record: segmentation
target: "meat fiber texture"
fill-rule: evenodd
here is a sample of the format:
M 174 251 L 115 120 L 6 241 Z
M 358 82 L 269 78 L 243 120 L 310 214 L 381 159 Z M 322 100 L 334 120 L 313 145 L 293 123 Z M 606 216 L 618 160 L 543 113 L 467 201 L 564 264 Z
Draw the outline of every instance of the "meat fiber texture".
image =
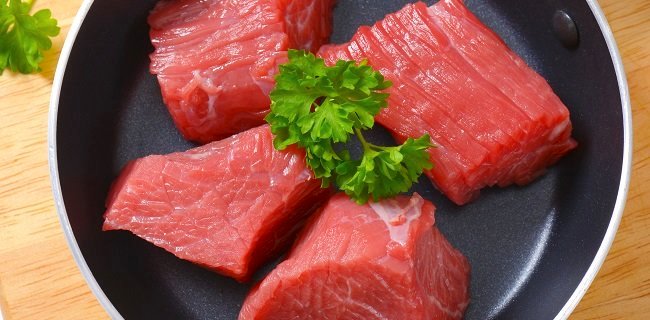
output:
M 272 137 L 268 126 L 261 126 L 220 141 L 211 143 L 185 152 L 150 156 L 132 161 L 124 169 L 113 185 L 107 200 L 107 207 L 103 230 L 126 230 L 180 257 L 241 281 L 245 281 L 259 265 L 273 257 L 290 244 L 298 229 L 304 225 L 305 218 L 330 195 L 330 190 L 320 189 L 320 181 L 314 178 L 305 164 L 304 155 L 300 150 L 290 148 L 282 152 L 275 150 L 272 144 Z
M 435 168 L 425 172 L 438 189 L 457 204 L 464 204 L 476 198 L 483 187 L 496 185 L 527 184 L 545 172 L 546 168 L 577 146 L 571 135 L 572 127 L 567 108 L 554 93 L 547 82 L 510 49 L 499 37 L 484 25 L 458 0 L 442 0 L 429 8 L 422 2 L 408 5 L 398 12 L 389 15 L 371 27 L 365 26 L 360 28 L 349 43 L 336 46 L 323 46 L 319 53 L 330 65 L 339 59 L 366 60 L 394 83 L 390 91 L 389 106 L 378 115 L 376 120 L 391 131 L 398 141 L 428 133 L 437 147 L 429 150 Z
M 279 64 L 287 61 L 286 49 L 293 48 L 315 51 L 328 40 L 331 30 L 331 12 L 335 0 L 162 0 L 149 15 L 150 37 L 155 50 L 151 55 L 150 72 L 156 75 L 161 88 L 163 99 L 177 127 L 186 139 L 205 143 L 226 137 L 238 132 L 263 124 L 263 117 L 268 113 L 270 104 L 269 94 L 274 85 L 274 78 Z
M 249 295 L 244 303 L 239 316 L 239 320 L 350 319 L 461 319 L 469 301 L 469 279 L 470 267 L 465 257 L 451 245 L 434 225 L 434 205 L 415 194 L 411 197 L 403 196 L 361 206 L 356 204 L 343 194 L 334 195 L 319 213 L 314 215 L 299 237 L 286 260 L 279 264 Z

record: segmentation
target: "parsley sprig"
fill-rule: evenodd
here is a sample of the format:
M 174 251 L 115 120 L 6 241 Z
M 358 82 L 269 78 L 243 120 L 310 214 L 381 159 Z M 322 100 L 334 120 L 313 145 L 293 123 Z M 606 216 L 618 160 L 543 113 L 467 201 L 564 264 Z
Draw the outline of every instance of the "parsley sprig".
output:
M 51 48 L 52 44 L 50 38 L 59 34 L 60 29 L 57 25 L 57 21 L 51 17 L 51 11 L 47 9 L 40 10 L 32 15 L 29 14 L 33 4 L 33 1 L 22 2 L 21 0 L 0 0 L 0 76 L 6 67 L 13 71 L 26 74 L 40 71 L 39 64 L 43 58 L 42 52 Z
M 321 178 L 323 187 L 327 187 L 333 182 L 361 205 L 371 198 L 376 201 L 407 191 L 425 169 L 433 168 L 426 149 L 433 146 L 428 135 L 415 139 L 409 138 L 400 146 L 377 146 L 367 141 L 361 131 L 373 128 L 375 116 L 387 105 L 388 93 L 382 92 L 392 85 L 380 73 L 374 70 L 364 61 L 360 63 L 340 60 L 333 66 L 326 66 L 323 60 L 303 51 L 289 50 L 289 62 L 280 66 L 280 71 L 276 78 L 276 86 L 271 93 L 271 111 L 266 118 L 274 135 L 274 147 L 281 151 L 290 145 L 297 144 L 306 150 L 306 162 L 317 178 Z M 353 159 L 343 145 L 355 134 L 364 150 L 360 159 Z

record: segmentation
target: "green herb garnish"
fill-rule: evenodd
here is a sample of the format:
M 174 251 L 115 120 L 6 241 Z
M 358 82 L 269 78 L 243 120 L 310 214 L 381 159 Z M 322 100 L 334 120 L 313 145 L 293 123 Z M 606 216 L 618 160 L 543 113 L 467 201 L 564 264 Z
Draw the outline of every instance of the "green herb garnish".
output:
M 271 112 L 265 117 L 274 135 L 274 147 L 280 151 L 293 144 L 297 144 L 306 150 L 306 162 L 317 178 L 322 179 L 322 186 L 327 187 L 333 182 L 357 202 L 363 205 L 370 197 L 375 201 L 394 196 L 409 189 L 425 169 L 433 168 L 426 149 L 433 146 L 428 135 L 415 139 L 409 139 L 399 146 L 377 146 L 365 140 L 362 131 L 374 127 L 374 118 L 387 104 L 388 93 L 382 92 L 392 85 L 377 71 L 373 70 L 365 61 L 359 63 L 341 60 L 331 67 L 326 66 L 323 60 L 303 51 L 289 50 L 289 63 L 280 66 L 280 71 L 276 78 L 276 86 L 271 93 Z M 340 145 L 347 142 L 352 134 L 356 135 L 361 143 L 364 152 L 361 159 L 352 159 L 348 151 Z
M 57 21 L 51 17 L 51 11 L 47 9 L 40 10 L 33 15 L 29 14 L 34 1 L 23 2 L 19 0 L 0 0 L 0 76 L 6 67 L 15 72 L 26 74 L 40 71 L 39 64 L 43 58 L 42 52 L 51 48 L 52 44 L 50 38 L 59 34 L 60 29 L 57 25 Z

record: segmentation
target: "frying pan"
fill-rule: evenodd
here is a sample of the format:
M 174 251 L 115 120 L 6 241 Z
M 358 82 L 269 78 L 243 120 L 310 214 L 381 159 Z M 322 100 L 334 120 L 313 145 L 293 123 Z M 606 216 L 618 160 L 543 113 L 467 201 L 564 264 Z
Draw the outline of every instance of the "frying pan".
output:
M 596 1 L 566 0 L 525 1 L 517 0 L 483 1 L 467 0 L 467 6 L 533 68 L 544 76 L 569 109 L 579 147 L 550 169 L 548 173 L 528 186 L 486 189 L 477 201 L 462 207 L 452 204 L 423 179 L 413 189 L 437 204 L 437 225 L 455 246 L 469 258 L 472 267 L 471 300 L 465 319 L 564 319 L 573 310 L 595 276 L 612 242 L 623 211 L 630 173 L 631 125 L 629 96 L 621 61 L 612 34 Z M 101 232 L 105 196 L 111 183 L 128 159 L 185 150 L 193 146 L 179 135 L 163 104 L 156 80 L 148 71 L 148 55 L 152 50 L 148 37 L 147 15 L 156 0 L 87 0 L 83 4 L 65 43 L 56 74 L 51 101 L 49 124 L 49 155 L 53 190 L 62 225 L 75 259 L 93 292 L 111 317 L 133 319 L 235 319 L 251 284 L 240 284 L 182 260 L 126 232 Z M 340 43 L 350 38 L 359 25 L 369 24 L 402 7 L 408 1 L 339 0 L 334 16 L 333 42 Z M 387 143 L 393 143 L 384 130 L 378 128 L 372 132 L 374 138 Z M 257 280 L 273 267 L 271 263 L 256 275 Z

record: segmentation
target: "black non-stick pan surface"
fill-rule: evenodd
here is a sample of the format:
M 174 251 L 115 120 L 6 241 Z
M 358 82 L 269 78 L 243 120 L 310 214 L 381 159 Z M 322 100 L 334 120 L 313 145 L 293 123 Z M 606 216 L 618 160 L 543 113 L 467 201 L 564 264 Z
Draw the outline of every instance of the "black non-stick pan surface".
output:
M 560 0 L 503 0 L 495 1 L 467 0 L 467 6 L 531 66 L 545 78 L 569 109 L 579 147 L 550 169 L 548 173 L 528 186 L 486 189 L 477 201 L 462 207 L 454 205 L 423 179 L 413 188 L 437 205 L 437 225 L 454 245 L 468 257 L 471 264 L 471 301 L 465 319 L 552 319 L 565 306 L 592 264 L 603 241 L 610 222 L 621 218 L 614 215 L 620 185 L 629 172 L 625 167 L 625 108 L 610 51 L 588 2 Z M 176 129 L 163 103 L 156 79 L 148 71 L 150 46 L 146 17 L 157 1 L 95 0 L 90 7 L 63 67 L 59 66 L 54 94 L 60 94 L 59 100 L 53 98 L 50 143 L 54 186 L 63 224 L 82 270 L 100 300 L 112 316 L 130 319 L 235 319 L 251 284 L 241 284 L 180 259 L 128 232 L 101 232 L 104 201 L 111 183 L 126 162 L 137 157 L 185 150 L 195 145 L 184 140 Z M 335 10 L 332 43 L 346 42 L 360 25 L 373 23 L 388 13 L 398 10 L 408 1 L 382 0 L 339 0 Z M 578 46 L 564 45 L 552 23 L 558 10 L 568 13 L 575 23 L 579 36 Z M 373 138 L 387 144 L 394 143 L 382 128 L 376 128 Z M 257 275 L 257 279 L 272 268 L 270 264 Z

